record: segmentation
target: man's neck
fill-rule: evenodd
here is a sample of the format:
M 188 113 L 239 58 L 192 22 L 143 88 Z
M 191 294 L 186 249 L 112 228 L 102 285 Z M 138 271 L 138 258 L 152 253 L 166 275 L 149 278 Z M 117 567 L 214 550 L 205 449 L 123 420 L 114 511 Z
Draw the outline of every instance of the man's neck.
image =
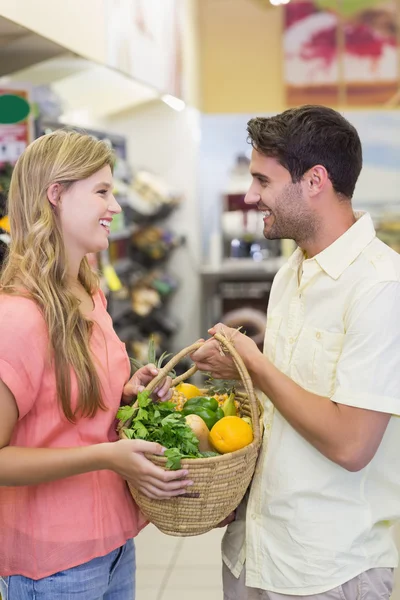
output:
M 312 258 L 323 251 L 332 244 L 354 225 L 356 218 L 353 211 L 346 211 L 345 215 L 342 213 L 339 218 L 333 218 L 331 222 L 322 223 L 315 238 L 298 244 L 307 258 Z

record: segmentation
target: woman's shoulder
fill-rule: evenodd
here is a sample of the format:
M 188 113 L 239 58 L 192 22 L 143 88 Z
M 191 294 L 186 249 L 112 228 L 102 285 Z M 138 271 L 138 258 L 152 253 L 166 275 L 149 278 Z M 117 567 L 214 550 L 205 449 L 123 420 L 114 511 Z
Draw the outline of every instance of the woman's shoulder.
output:
M 7 329 L 22 329 L 28 332 L 46 332 L 47 330 L 43 315 L 37 303 L 31 298 L 21 295 L 13 295 L 0 292 L 0 331 Z
M 101 287 L 99 287 L 94 291 L 93 296 L 93 298 L 98 300 L 104 308 L 107 308 L 107 300 L 105 295 Z

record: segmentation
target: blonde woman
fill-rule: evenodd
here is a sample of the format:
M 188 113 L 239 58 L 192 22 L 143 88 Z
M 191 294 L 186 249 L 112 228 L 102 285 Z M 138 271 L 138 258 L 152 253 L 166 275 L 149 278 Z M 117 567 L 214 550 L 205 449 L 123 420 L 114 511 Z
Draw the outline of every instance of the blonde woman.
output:
M 105 143 L 78 133 L 61 131 L 42 137 L 31 144 L 20 158 L 13 173 L 9 195 L 9 210 L 12 243 L 0 282 L 0 588 L 4 600 L 132 600 L 134 596 L 134 538 L 145 523 L 127 490 L 126 479 L 151 498 L 166 498 L 182 494 L 191 482 L 186 479 L 187 471 L 167 472 L 155 466 L 143 456 L 144 452 L 160 454 L 164 450 L 157 444 L 132 440 L 118 440 L 115 431 L 115 415 L 121 402 L 126 402 L 158 372 L 152 364 L 142 368 L 130 379 L 129 361 L 125 348 L 114 332 L 103 294 L 85 256 L 107 248 L 112 218 L 121 210 L 113 195 L 113 153 Z M 160 400 L 169 399 L 171 380 L 164 381 L 157 393 Z

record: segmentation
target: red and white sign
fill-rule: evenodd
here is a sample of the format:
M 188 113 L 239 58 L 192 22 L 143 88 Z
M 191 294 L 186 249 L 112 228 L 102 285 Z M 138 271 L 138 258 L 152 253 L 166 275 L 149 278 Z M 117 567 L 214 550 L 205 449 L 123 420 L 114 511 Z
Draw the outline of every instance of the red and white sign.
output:
M 0 123 L 0 168 L 7 163 L 14 165 L 27 146 L 32 140 L 33 136 L 32 127 L 32 119 L 29 115 L 25 120 L 15 124 L 5 125 Z M 0 90 L 0 95 L 7 94 L 12 94 L 20 96 L 29 102 L 29 93 L 28 89 L 9 87 L 2 87 Z

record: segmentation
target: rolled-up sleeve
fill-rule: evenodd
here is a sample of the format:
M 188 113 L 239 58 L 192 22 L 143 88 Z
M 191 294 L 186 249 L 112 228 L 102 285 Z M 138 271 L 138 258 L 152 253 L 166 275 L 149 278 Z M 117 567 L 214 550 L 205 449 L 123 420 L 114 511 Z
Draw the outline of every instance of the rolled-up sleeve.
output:
M 346 331 L 342 352 L 337 366 L 336 391 L 331 399 L 337 403 L 396 415 L 400 415 L 400 282 L 386 282 L 377 284 L 365 293 L 353 305 L 346 316 Z

